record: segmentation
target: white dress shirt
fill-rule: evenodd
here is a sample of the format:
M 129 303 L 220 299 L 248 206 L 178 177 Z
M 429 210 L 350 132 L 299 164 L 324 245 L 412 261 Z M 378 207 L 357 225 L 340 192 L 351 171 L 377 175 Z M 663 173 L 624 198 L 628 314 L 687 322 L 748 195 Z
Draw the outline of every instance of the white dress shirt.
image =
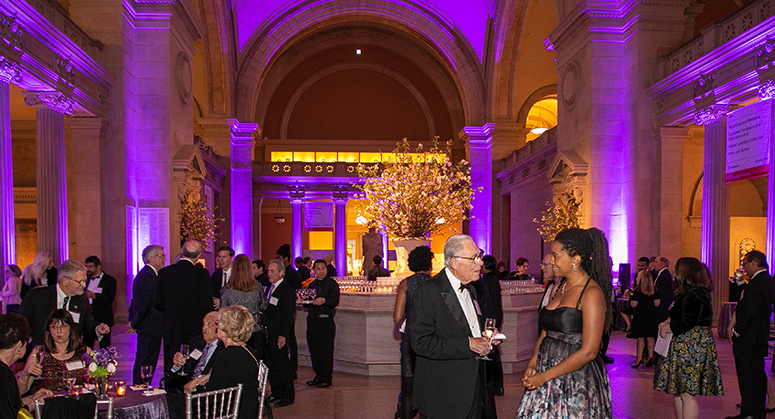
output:
M 446 275 L 452 288 L 455 293 L 467 320 L 473 337 L 482 337 L 481 329 L 480 328 L 476 311 L 471 295 L 466 289 L 460 290 L 462 282 L 456 278 L 448 268 L 445 268 Z

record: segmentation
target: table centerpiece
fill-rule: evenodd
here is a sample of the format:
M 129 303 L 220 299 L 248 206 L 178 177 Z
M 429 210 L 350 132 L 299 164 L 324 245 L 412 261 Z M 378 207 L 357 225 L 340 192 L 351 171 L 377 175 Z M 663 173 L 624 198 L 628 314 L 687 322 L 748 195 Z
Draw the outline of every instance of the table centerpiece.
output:
M 107 397 L 108 377 L 116 373 L 117 367 L 118 352 L 114 346 L 99 349 L 90 353 L 86 353 L 82 356 L 82 360 L 87 369 L 88 376 L 94 379 L 96 387 L 95 392 L 99 398 L 103 398 Z

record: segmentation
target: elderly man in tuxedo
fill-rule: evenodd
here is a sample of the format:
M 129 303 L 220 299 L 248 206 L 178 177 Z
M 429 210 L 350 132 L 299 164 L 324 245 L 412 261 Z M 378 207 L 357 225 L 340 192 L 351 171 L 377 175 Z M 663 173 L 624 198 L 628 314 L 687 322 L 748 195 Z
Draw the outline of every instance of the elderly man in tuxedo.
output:
M 768 265 L 764 253 L 754 250 L 744 256 L 743 267 L 751 279 L 744 291 L 728 327 L 728 334 L 733 345 L 733 352 L 742 402 L 740 415 L 727 417 L 732 419 L 765 418 L 767 382 L 764 359 L 768 351 L 767 343 L 769 335 L 770 316 L 775 298 L 775 282 L 768 272 Z
M 27 319 L 31 327 L 33 345 L 44 344 L 45 324 L 50 314 L 55 310 L 61 308 L 67 309 L 72 316 L 79 336 L 84 335 L 99 339 L 103 336 L 110 333 L 110 327 L 102 322 L 98 324 L 94 317 L 87 297 L 83 295 L 86 284 L 86 267 L 78 261 L 68 260 L 60 266 L 56 287 L 38 287 L 30 290 L 22 302 L 19 314 Z
M 296 296 L 293 287 L 284 280 L 285 269 L 281 260 L 274 260 L 269 262 L 267 273 L 271 284 L 267 293 L 268 305 L 265 312 L 265 317 L 268 335 L 268 347 L 265 353 L 267 364 L 269 368 L 269 379 L 272 391 L 267 401 L 275 401 L 275 407 L 283 407 L 294 403 L 295 397 L 293 368 L 291 364 L 288 345 L 289 337 L 293 334 L 294 326 L 294 315 L 296 308 Z
M 154 307 L 154 301 L 158 279 L 158 273 L 164 266 L 166 257 L 162 246 L 150 245 L 145 248 L 142 253 L 142 258 L 145 264 L 133 281 L 132 288 L 132 299 L 129 310 L 129 323 L 126 329 L 127 333 L 137 333 L 137 347 L 133 371 L 133 384 L 138 385 L 143 383 L 140 373 L 141 365 L 151 365 L 155 370 L 161 346 L 164 321 L 164 314 Z
M 163 330 L 164 348 L 164 367 L 166 372 L 172 367 L 174 354 L 179 349 L 181 344 L 187 343 L 195 336 L 199 335 L 204 316 L 213 309 L 210 278 L 208 271 L 196 263 L 202 251 L 202 246 L 198 241 L 190 240 L 183 244 L 181 259 L 176 263 L 159 270 L 158 280 L 154 302 L 155 307 L 163 313 L 165 318 Z
M 661 323 L 668 318 L 668 309 L 674 300 L 675 296 L 673 286 L 673 278 L 669 269 L 669 261 L 665 256 L 660 256 L 655 259 L 655 267 L 657 274 L 655 277 L 655 285 L 657 294 L 659 294 L 660 304 L 658 308 L 658 317 L 657 321 Z
M 482 336 L 482 329 L 480 325 L 481 310 L 478 305 L 476 292 L 469 284 L 479 278 L 483 255 L 470 236 L 456 235 L 449 238 L 444 246 L 445 269 L 437 275 L 421 284 L 414 294 L 413 300 L 414 314 L 410 323 L 412 349 L 417 355 L 414 384 L 413 401 L 422 418 L 442 418 L 447 419 L 480 418 L 484 407 L 485 385 L 484 361 L 477 358 L 490 353 L 490 342 Z M 500 341 L 492 341 L 496 346 Z

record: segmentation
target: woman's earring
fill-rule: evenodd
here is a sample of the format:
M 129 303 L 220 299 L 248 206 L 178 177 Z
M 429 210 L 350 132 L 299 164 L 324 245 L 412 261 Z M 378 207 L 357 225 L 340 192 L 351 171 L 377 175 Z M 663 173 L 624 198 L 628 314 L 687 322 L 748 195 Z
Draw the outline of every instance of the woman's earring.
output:
M 576 264 L 574 263 L 572 264 L 573 268 L 574 273 L 576 270 Z

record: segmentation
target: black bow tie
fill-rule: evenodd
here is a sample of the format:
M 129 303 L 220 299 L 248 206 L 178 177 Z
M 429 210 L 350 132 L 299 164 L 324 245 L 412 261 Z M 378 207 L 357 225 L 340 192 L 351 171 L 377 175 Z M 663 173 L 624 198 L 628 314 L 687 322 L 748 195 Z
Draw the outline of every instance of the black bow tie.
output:
M 470 291 L 469 285 L 461 283 L 460 288 L 459 286 L 459 291 L 469 290 Z

